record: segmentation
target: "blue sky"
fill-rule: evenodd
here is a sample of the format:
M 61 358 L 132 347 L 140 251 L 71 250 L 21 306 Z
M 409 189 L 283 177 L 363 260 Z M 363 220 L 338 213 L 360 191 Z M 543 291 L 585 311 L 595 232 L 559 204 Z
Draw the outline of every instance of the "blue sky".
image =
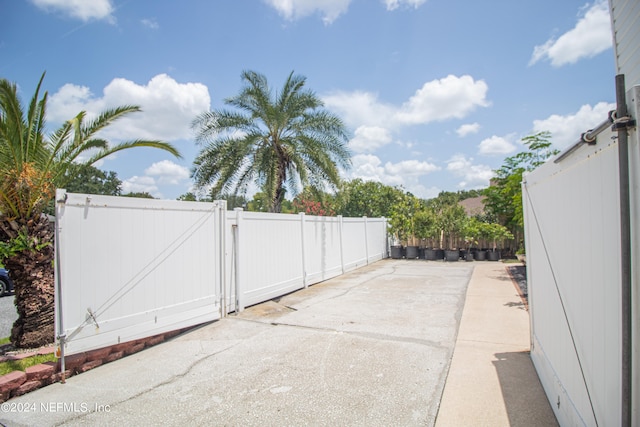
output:
M 342 175 L 401 186 L 422 198 L 434 197 L 441 191 L 483 188 L 506 157 L 523 150 L 520 138 L 542 130 L 552 131 L 554 145 L 561 149 L 575 142 L 582 133 L 605 120 L 615 101 L 615 65 L 607 1 L 543 0 L 512 1 L 426 0 L 258 0 L 226 1 L 194 0 L 0 0 L 0 13 L 4 18 L 0 33 L 0 77 L 17 83 L 26 104 L 43 70 L 47 72 L 43 87 L 49 92 L 48 118 L 51 129 L 85 109 L 91 115 L 111 106 L 137 104 L 145 111 L 117 124 L 105 135 L 115 141 L 138 138 L 156 138 L 174 143 L 184 156 L 180 161 L 163 152 L 144 148 L 119 153 L 96 166 L 115 171 L 123 182 L 123 191 L 147 191 L 157 197 L 172 199 L 193 189 L 189 171 L 198 152 L 190 122 L 202 111 L 224 107 L 224 99 L 239 93 L 243 69 L 263 73 L 277 90 L 291 71 L 306 76 L 308 86 L 324 101 L 325 107 L 342 117 L 350 131 L 353 168 Z

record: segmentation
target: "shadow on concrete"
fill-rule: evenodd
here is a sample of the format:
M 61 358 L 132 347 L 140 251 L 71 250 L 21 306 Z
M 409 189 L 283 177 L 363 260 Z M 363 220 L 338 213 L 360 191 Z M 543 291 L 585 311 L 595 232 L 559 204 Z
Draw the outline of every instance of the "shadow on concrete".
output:
M 559 426 L 544 392 L 530 357 L 530 352 L 525 352 L 514 352 L 496 353 L 493 363 L 497 372 L 510 426 L 534 427 L 539 426 Z M 529 384 L 524 388 L 522 384 Z

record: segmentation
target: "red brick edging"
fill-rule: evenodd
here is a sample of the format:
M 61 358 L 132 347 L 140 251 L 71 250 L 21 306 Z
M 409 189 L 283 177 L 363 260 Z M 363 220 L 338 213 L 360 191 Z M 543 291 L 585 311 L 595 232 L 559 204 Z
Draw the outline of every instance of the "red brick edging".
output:
M 65 378 L 87 371 L 101 365 L 121 358 L 158 344 L 191 328 L 185 328 L 162 334 L 118 344 L 111 346 L 86 352 L 65 356 Z M 56 362 L 47 362 L 29 367 L 24 371 L 14 371 L 0 377 L 0 403 L 61 380 L 60 359 Z M 55 352 L 53 347 L 47 347 L 36 352 L 0 357 L 0 362 L 10 360 L 18 360 L 38 354 L 47 354 Z

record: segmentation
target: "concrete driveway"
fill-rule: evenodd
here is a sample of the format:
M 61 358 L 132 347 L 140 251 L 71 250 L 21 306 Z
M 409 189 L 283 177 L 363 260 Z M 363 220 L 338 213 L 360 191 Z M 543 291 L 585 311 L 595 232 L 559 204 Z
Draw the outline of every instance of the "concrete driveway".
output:
M 68 379 L 66 384 L 54 384 L 2 404 L 0 418 L 4 425 L 234 425 L 287 426 L 312 425 L 434 425 L 456 340 L 456 336 L 474 263 L 452 263 L 398 260 L 384 260 L 345 275 L 260 305 L 189 332 L 149 349 Z

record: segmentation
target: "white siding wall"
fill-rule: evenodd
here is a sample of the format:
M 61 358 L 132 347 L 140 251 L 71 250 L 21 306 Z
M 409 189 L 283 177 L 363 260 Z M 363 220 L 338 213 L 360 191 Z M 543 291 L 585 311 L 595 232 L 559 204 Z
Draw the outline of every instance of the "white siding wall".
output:
M 609 0 L 612 21 L 617 74 L 624 74 L 627 89 L 640 84 L 640 1 L 636 0 Z

